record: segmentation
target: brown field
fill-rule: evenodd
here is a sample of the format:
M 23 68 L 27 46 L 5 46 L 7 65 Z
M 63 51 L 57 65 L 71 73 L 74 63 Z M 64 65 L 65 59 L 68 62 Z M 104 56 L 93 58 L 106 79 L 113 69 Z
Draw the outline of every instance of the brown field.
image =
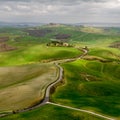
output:
M 108 47 L 116 48 L 119 48 L 120 50 L 120 42 L 115 42 L 113 43 Z
M 0 105 L 0 112 L 6 111 L 17 110 L 32 106 L 37 103 L 41 101 L 43 99 L 46 87 L 51 83 L 57 79 L 57 69 L 54 65 L 50 64 L 36 64 L 32 65 L 27 65 L 15 67 L 0 67 Z
M 0 37 L 0 43 L 3 42 L 5 42 L 9 40 L 9 37 Z
M 41 37 L 43 37 L 52 32 L 52 30 L 46 29 L 42 30 L 27 30 L 27 32 L 28 32 L 30 36 Z
M 72 36 L 69 34 L 57 34 L 56 36 L 55 34 L 55 39 L 61 39 L 59 40 L 63 39 L 61 40 L 65 39 L 68 39 Z
M 16 50 L 17 48 L 9 45 L 4 42 L 2 43 L 0 43 L 0 52 L 4 52 L 9 51 Z

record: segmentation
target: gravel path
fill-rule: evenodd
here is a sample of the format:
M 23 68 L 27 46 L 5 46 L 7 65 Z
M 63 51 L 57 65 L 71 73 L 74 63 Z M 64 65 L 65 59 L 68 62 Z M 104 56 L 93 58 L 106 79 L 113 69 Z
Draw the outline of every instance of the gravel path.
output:
M 11 112 L 0 114 L 0 117 L 4 117 L 12 114 L 20 113 L 32 110 L 40 107 L 46 104 L 49 104 L 61 107 L 70 109 L 83 112 L 97 116 L 108 120 L 116 120 L 114 119 L 109 117 L 96 113 L 86 110 L 75 108 L 71 107 L 58 104 L 50 102 L 49 101 L 50 93 L 50 89 L 55 85 L 60 82 L 63 78 L 63 68 L 58 64 L 61 63 L 62 63 L 74 61 L 78 59 L 80 59 L 85 56 L 88 52 L 86 49 L 82 49 L 83 53 L 80 57 L 76 58 L 61 60 L 51 62 L 54 63 L 59 70 L 59 76 L 57 80 L 49 85 L 46 90 L 44 100 L 38 104 L 32 107 L 23 109 L 21 110 L 19 110 Z

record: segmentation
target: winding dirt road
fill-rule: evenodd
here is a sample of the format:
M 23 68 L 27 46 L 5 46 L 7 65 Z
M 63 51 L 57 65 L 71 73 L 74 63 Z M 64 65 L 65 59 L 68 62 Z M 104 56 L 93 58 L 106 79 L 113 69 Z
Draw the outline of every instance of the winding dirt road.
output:
M 96 113 L 86 110 L 75 108 L 67 106 L 54 103 L 53 103 L 49 101 L 50 95 L 50 89 L 53 87 L 63 79 L 63 68 L 58 64 L 62 63 L 74 61 L 78 59 L 80 59 L 84 57 L 88 52 L 88 50 L 84 49 L 82 49 L 83 53 L 80 57 L 76 58 L 68 59 L 60 60 L 51 62 L 54 63 L 59 70 L 59 76 L 57 80 L 49 85 L 46 90 L 45 95 L 43 101 L 36 105 L 32 107 L 27 108 L 20 110 L 15 111 L 2 114 L 0 114 L 0 117 L 4 117 L 12 114 L 20 113 L 32 110 L 40 107 L 46 104 L 49 104 L 61 107 L 70 109 L 74 110 L 79 111 L 90 114 L 103 118 L 107 120 L 116 120 L 114 119 L 109 117 Z
M 59 76 L 57 80 L 53 83 L 49 85 L 46 91 L 45 96 L 45 97 L 42 103 L 45 104 L 47 102 L 49 102 L 50 93 L 50 89 L 55 85 L 60 82 L 63 78 L 63 68 L 59 65 L 57 65 L 59 64 L 55 62 L 55 64 L 59 69 Z

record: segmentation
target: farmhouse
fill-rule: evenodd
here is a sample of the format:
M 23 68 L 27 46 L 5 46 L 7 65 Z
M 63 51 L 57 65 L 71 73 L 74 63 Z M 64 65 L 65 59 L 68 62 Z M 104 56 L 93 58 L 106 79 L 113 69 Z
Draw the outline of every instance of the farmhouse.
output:
M 68 43 L 60 40 L 58 40 L 54 39 L 56 40 L 52 39 L 51 42 L 47 43 L 47 46 L 67 46 L 65 47 L 70 46 Z

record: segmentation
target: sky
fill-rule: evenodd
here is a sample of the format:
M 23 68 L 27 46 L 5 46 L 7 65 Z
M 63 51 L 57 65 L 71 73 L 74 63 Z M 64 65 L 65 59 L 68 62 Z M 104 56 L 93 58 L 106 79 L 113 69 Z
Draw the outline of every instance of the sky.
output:
M 0 21 L 7 22 L 29 22 L 48 23 L 52 23 L 50 22 L 57 23 L 99 23 L 120 23 L 120 0 L 0 0 Z

